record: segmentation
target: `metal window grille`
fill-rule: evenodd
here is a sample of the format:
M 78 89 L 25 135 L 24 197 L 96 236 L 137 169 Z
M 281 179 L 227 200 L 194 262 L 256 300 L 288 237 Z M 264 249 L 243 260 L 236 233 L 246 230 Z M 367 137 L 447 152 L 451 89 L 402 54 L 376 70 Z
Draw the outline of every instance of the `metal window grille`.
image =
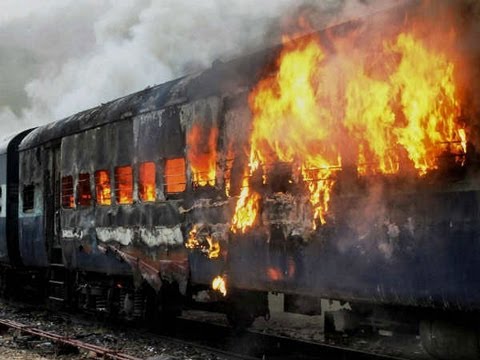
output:
M 115 168 L 115 188 L 116 200 L 118 204 L 133 204 L 133 172 L 131 166 L 122 166 Z
M 138 189 L 139 193 L 139 197 L 142 201 L 146 202 L 150 202 L 155 201 L 156 197 L 156 168 L 154 162 L 146 162 L 140 164 L 139 169 L 139 187 Z
M 66 176 L 62 177 L 62 194 L 61 199 L 63 208 L 73 208 L 75 207 L 74 196 L 74 185 L 73 176 Z
M 97 204 L 102 205 L 107 205 L 105 206 L 111 205 L 111 184 L 110 175 L 107 170 L 100 170 L 95 172 L 95 180 L 96 196 L 96 200 Z
M 184 192 L 186 188 L 186 177 L 185 158 L 176 158 L 174 159 L 167 159 L 165 163 L 165 171 L 164 176 L 165 192 L 168 194 L 172 194 Z
M 77 187 L 78 205 L 83 206 L 90 206 L 91 204 L 92 197 L 90 183 L 90 176 L 87 172 L 83 174 L 79 174 L 78 185 Z

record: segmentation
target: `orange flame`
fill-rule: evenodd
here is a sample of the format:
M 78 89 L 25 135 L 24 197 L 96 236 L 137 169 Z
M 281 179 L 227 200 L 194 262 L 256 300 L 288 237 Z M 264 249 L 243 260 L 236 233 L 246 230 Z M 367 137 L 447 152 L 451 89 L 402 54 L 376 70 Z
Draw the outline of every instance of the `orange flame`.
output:
M 260 195 L 254 191 L 250 191 L 248 184 L 248 177 L 244 177 L 243 182 L 243 186 L 239 198 L 237 202 L 234 216 L 232 222 L 231 231 L 235 233 L 238 231 L 244 233 L 250 228 L 254 225 L 259 209 Z
M 185 245 L 186 248 L 193 249 L 197 248 L 207 255 L 209 259 L 219 258 L 221 248 L 219 242 L 214 239 L 212 235 L 201 230 L 202 224 L 195 224 L 189 233 L 189 236 Z
M 155 201 L 156 197 L 156 170 L 154 162 L 141 163 L 139 169 L 139 195 L 141 200 L 148 202 Z
M 215 185 L 216 175 L 216 163 L 217 155 L 216 148 L 218 133 L 218 128 L 210 128 L 207 133 L 206 129 L 202 128 L 200 124 L 194 122 L 187 136 L 188 154 L 188 159 L 190 164 L 192 175 L 192 181 L 198 186 Z
M 96 193 L 97 203 L 101 205 L 111 205 L 111 188 L 110 177 L 108 171 L 104 170 L 100 170 L 95 173 Z
M 218 276 L 214 278 L 212 282 L 212 289 L 216 291 L 218 291 L 224 296 L 228 295 L 227 294 L 227 290 L 226 283 L 225 279 L 221 276 Z
M 173 159 L 166 159 L 165 164 L 165 172 L 164 176 L 165 190 L 167 194 L 174 193 L 180 193 L 186 190 L 186 185 L 185 162 L 184 158 L 175 158 Z
M 371 173 L 394 174 L 409 166 L 421 175 L 438 167 L 437 158 L 446 151 L 444 143 L 461 143 L 463 154 L 466 149 L 466 134 L 455 122 L 460 112 L 454 78 L 454 66 L 447 53 L 431 49 L 412 33 L 403 32 L 390 41 L 386 40 L 375 55 L 384 66 L 374 72 L 369 68 L 366 54 L 355 50 L 353 38 L 333 39 L 335 53 L 328 57 L 323 49 L 318 36 L 314 35 L 292 40 L 288 37 L 277 60 L 277 74 L 261 79 L 250 95 L 249 102 L 253 115 L 253 128 L 251 136 L 250 174 L 256 169 L 278 161 L 292 163 L 292 170 L 299 171 L 309 193 L 309 200 L 312 207 L 314 229 L 317 222 L 325 224 L 336 172 L 340 171 L 344 157 L 347 165 L 355 165 L 359 175 Z M 231 230 L 244 229 L 253 225 L 261 196 L 249 189 L 248 178 L 238 200 Z
M 131 204 L 133 201 L 133 174 L 131 166 L 121 166 L 115 168 L 115 177 L 117 204 Z

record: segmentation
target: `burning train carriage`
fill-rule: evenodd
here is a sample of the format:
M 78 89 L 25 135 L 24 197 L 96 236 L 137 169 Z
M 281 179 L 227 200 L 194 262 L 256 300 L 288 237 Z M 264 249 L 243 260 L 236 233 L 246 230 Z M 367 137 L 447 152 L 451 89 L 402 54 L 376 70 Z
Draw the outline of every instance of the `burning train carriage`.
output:
M 104 310 L 110 289 L 127 287 L 136 294 L 140 279 L 156 291 L 173 290 L 170 296 L 180 293 L 190 297 L 212 285 L 233 307 L 232 321 L 244 325 L 259 315 L 267 315 L 266 295 L 268 291 L 362 302 L 464 311 L 480 309 L 479 272 L 478 154 L 473 144 L 455 92 L 453 66 L 448 57 L 425 46 L 422 37 L 398 31 L 378 49 L 374 57 L 358 57 L 354 44 L 361 22 L 351 22 L 323 32 L 296 39 L 287 37 L 283 45 L 229 62 L 215 62 L 211 69 L 130 95 L 33 131 L 20 144 L 20 252 L 24 265 L 55 268 L 60 265 L 77 272 L 80 297 L 96 296 L 94 305 Z M 424 113 L 406 103 L 422 97 L 416 90 L 428 92 Z M 52 278 L 51 287 L 64 284 Z M 336 102 L 339 94 L 346 94 L 340 103 Z M 410 85 L 409 79 L 421 79 Z
M 475 251 L 462 252 L 476 247 L 476 207 L 475 174 L 466 170 L 475 167 L 475 152 L 464 153 L 460 138 L 446 141 L 436 159 L 442 158 L 430 173 L 422 177 L 412 176 L 412 169 L 400 174 L 367 173 L 368 162 L 360 165 L 346 149 L 341 150 L 342 164 L 336 160 L 322 168 L 313 166 L 299 173 L 292 160 L 281 158 L 272 146 L 256 160 L 262 165 L 252 171 L 252 153 L 248 153 L 257 116 L 251 92 L 262 87 L 258 79 L 278 78 L 278 59 L 288 44 L 227 63 L 216 62 L 212 68 L 202 73 L 148 89 L 38 129 L 28 136 L 21 145 L 20 236 L 25 264 L 40 266 L 64 262 L 67 268 L 109 274 L 123 275 L 137 272 L 157 290 L 166 282 L 176 282 L 184 294 L 187 283 L 208 285 L 219 275 L 229 288 L 280 292 L 408 305 L 435 305 L 475 309 L 479 295 L 461 291 L 477 280 Z M 359 24 L 352 22 L 317 35 L 322 43 L 330 44 L 336 36 L 353 32 Z M 238 209 L 248 190 L 259 195 L 254 204 L 243 203 L 244 209 L 254 205 L 257 216 L 252 220 Z M 308 48 L 311 37 L 293 43 Z M 330 198 L 312 203 L 312 195 Z M 251 221 L 246 227 L 236 226 L 243 220 Z M 318 187 L 328 184 L 328 194 Z
M 50 269 L 50 297 L 55 300 L 65 300 L 66 283 L 55 274 L 64 271 L 80 271 L 82 275 L 78 285 L 83 293 L 88 286 L 96 286 L 95 297 L 107 298 L 112 278 L 136 288 L 132 279 L 138 277 L 158 291 L 172 284 L 176 291 L 185 294 L 188 280 L 192 279 L 209 286 L 214 274 L 219 274 L 225 266 L 207 262 L 199 270 L 199 277 L 188 263 L 189 251 L 185 245 L 195 223 L 221 224 L 222 234 L 226 233 L 229 214 L 225 210 L 230 179 L 226 174 L 235 171 L 232 159 L 228 159 L 223 137 L 214 131 L 223 127 L 223 116 L 232 116 L 225 110 L 238 103 L 236 94 L 248 77 L 242 77 L 253 64 L 264 60 L 265 54 L 261 54 L 253 59 L 237 61 L 232 64 L 217 64 L 211 70 L 148 89 L 37 129 L 24 139 L 20 147 L 19 245 L 23 263 L 28 267 Z M 206 148 L 193 149 L 199 136 L 203 137 L 205 130 L 209 134 Z M 218 151 L 219 157 L 218 164 L 216 157 L 203 169 L 202 161 L 210 157 L 203 152 Z M 247 130 L 236 122 L 236 126 L 246 135 Z M 222 243 L 222 252 L 228 248 Z

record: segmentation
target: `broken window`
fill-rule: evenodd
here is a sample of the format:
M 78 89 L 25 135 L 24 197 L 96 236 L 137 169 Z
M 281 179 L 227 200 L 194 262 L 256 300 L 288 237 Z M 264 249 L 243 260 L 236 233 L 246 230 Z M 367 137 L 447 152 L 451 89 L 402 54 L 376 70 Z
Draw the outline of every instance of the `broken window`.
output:
M 111 185 L 109 172 L 106 170 L 100 170 L 95 172 L 96 201 L 98 205 L 111 205 Z
M 185 162 L 184 158 L 177 158 L 173 159 L 167 159 L 165 163 L 165 171 L 164 178 L 165 190 L 167 194 L 175 193 L 179 193 L 185 191 L 186 187 L 186 179 Z
M 92 197 L 90 185 L 90 175 L 88 174 L 79 174 L 78 184 L 77 188 L 78 204 L 81 206 L 90 206 Z
M 75 205 L 74 200 L 74 185 L 73 176 L 65 176 L 63 177 L 62 178 L 62 207 L 65 208 L 74 208 Z
M 156 168 L 154 162 L 146 162 L 140 164 L 139 171 L 139 196 L 142 201 L 150 202 L 155 201 L 156 197 Z
M 34 196 L 35 188 L 33 184 L 31 185 L 25 185 L 23 189 L 23 212 L 28 212 L 33 210 L 34 208 Z
M 131 166 L 123 166 L 115 168 L 115 189 L 116 199 L 118 204 L 132 204 L 133 200 L 133 172 Z

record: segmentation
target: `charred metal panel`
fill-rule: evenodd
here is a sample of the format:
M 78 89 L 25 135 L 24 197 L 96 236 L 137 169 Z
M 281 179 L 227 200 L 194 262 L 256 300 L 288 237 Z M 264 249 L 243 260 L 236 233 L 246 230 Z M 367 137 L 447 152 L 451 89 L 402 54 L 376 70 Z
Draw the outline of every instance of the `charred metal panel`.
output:
M 161 85 L 155 86 L 85 111 L 78 113 L 60 121 L 55 122 L 39 128 L 26 137 L 21 146 L 21 150 L 29 149 L 46 143 L 53 140 L 85 131 L 97 128 L 104 125 L 132 117 L 141 113 L 161 109 L 169 104 L 185 101 L 185 96 L 183 93 L 183 86 L 177 86 L 182 83 L 182 79 L 171 81 Z
M 4 140 L 0 145 L 0 261 L 7 262 L 14 265 L 21 265 L 19 250 L 18 233 L 18 206 L 19 198 L 18 194 L 19 182 L 19 161 L 18 146 L 20 142 L 31 130 L 27 130 L 12 136 Z
M 9 260 L 7 244 L 6 213 L 7 199 L 7 154 L 0 154 L 0 262 L 8 262 Z
M 157 111 L 142 114 L 134 118 L 134 128 L 135 150 L 139 162 L 146 161 L 155 161 L 159 163 L 164 159 L 184 156 L 185 139 L 184 134 L 180 124 L 180 109 L 176 106 L 170 106 L 170 107 Z
M 96 170 L 109 170 L 112 182 L 112 205 L 103 206 L 92 203 L 88 208 L 78 206 L 74 209 L 62 209 L 62 241 L 65 259 L 68 267 L 112 274 L 125 274 L 140 270 L 132 268 L 129 258 L 133 256 L 155 268 L 160 279 L 173 279 L 182 283 L 181 287 L 186 288 L 186 254 L 184 250 L 183 234 L 180 225 L 182 221 L 179 211 L 180 200 L 165 202 L 163 192 L 163 160 L 170 157 L 184 157 L 184 135 L 181 129 L 178 108 L 173 106 L 163 110 L 151 112 L 100 127 L 64 138 L 62 142 L 62 174 L 77 177 L 81 171 L 91 174 L 91 192 L 95 195 L 95 187 L 93 175 Z M 141 161 L 155 161 L 157 170 L 157 197 L 159 201 L 155 203 L 143 203 L 138 198 L 136 185 L 138 180 L 137 167 Z M 114 193 L 114 167 L 130 164 L 134 170 L 134 192 L 133 203 L 128 205 L 120 205 L 116 203 Z M 152 274 L 141 274 L 148 278 Z
M 95 191 L 95 180 L 94 175 L 95 171 L 104 169 L 110 171 L 113 181 L 113 170 L 115 165 L 132 164 L 132 153 L 131 148 L 132 140 L 131 121 L 122 121 L 106 127 L 89 130 L 63 139 L 61 150 L 61 176 L 72 175 L 74 179 L 74 188 L 78 187 L 78 173 L 89 174 L 90 184 L 90 192 L 94 197 Z M 61 240 L 66 267 L 91 271 L 104 272 L 110 274 L 129 274 L 129 268 L 112 255 L 107 256 L 98 246 L 96 231 L 94 198 L 89 206 L 80 206 L 78 203 L 75 209 L 61 209 Z
M 423 192 L 406 194 L 385 190 L 375 196 L 362 195 L 346 198 L 338 198 L 332 211 L 336 216 L 333 223 L 308 236 L 300 237 L 292 233 L 285 237 L 285 228 L 270 228 L 268 232 L 253 231 L 246 235 L 236 235 L 230 239 L 228 253 L 228 282 L 235 287 L 363 301 L 418 306 L 430 306 L 455 309 L 479 309 L 480 291 L 476 285 L 480 280 L 478 271 L 480 247 L 479 208 L 480 193 L 475 191 Z
M 48 264 L 44 223 L 43 198 L 44 181 L 43 183 L 43 151 L 40 147 L 26 151 L 20 153 L 20 179 L 19 194 L 20 198 L 19 205 L 19 243 L 22 262 L 27 266 L 45 266 Z M 31 209 L 25 210 L 24 202 L 25 188 L 32 185 L 34 189 L 33 206 Z
M 43 235 L 44 233 L 44 218 L 41 216 L 27 216 L 20 218 L 19 224 L 20 228 L 20 251 L 23 264 L 27 266 L 40 267 L 44 267 L 48 265 L 48 260 L 45 240 Z

